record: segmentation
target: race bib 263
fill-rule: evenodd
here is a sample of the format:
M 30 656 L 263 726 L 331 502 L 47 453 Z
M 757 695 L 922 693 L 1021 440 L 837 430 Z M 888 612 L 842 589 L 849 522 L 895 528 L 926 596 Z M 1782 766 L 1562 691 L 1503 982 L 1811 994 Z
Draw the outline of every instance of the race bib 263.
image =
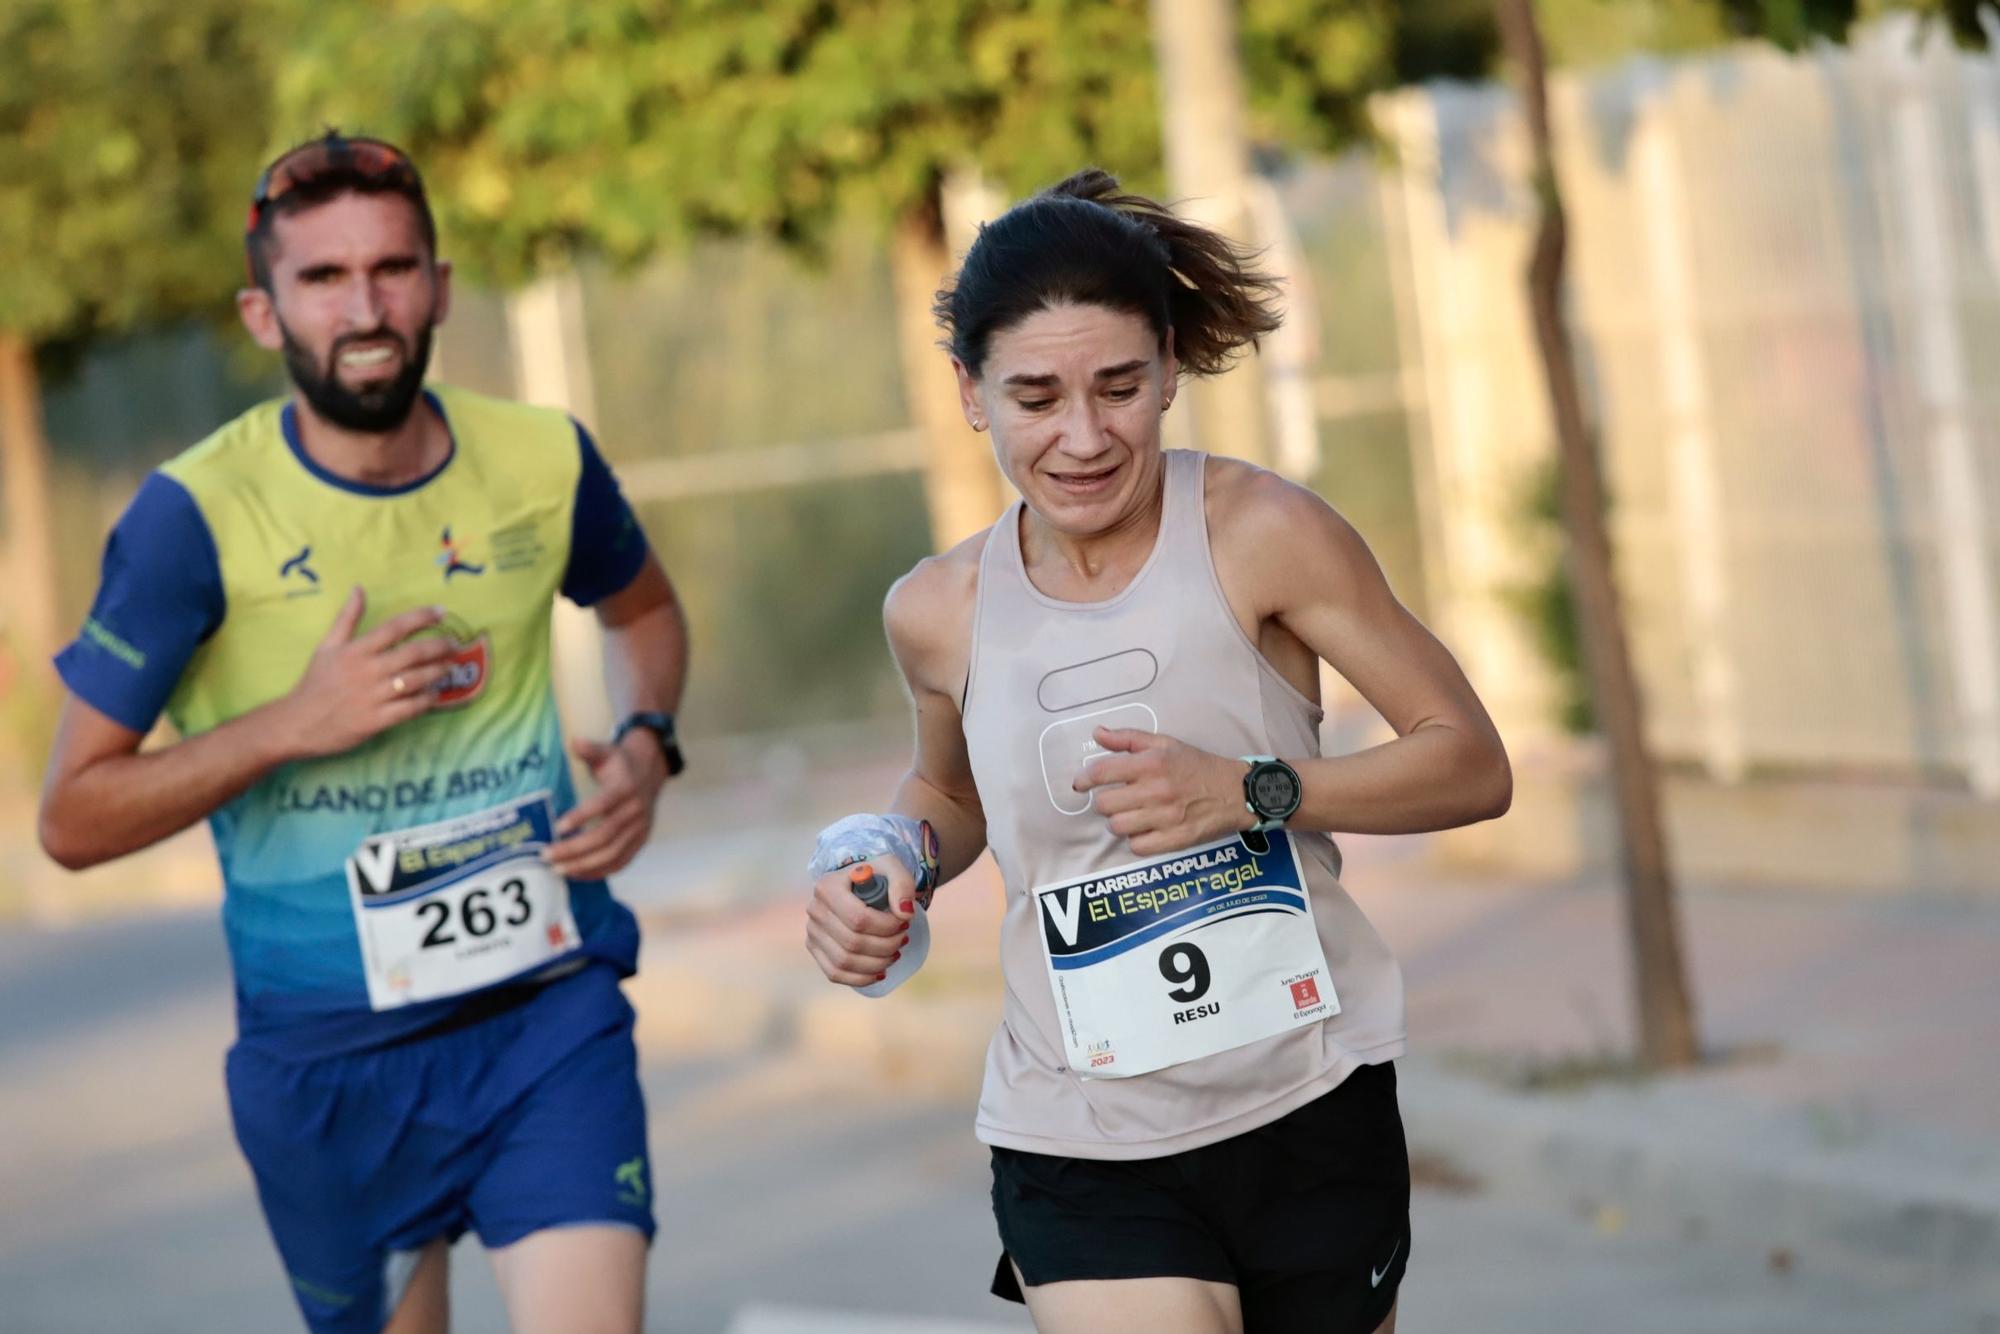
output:
M 481 812 L 367 839 L 347 861 L 350 896 L 371 1004 L 376 1011 L 468 992 L 511 978 L 577 949 L 581 940 L 571 912 L 567 882 L 540 858 L 552 838 L 553 809 L 548 792 L 541 792 Z

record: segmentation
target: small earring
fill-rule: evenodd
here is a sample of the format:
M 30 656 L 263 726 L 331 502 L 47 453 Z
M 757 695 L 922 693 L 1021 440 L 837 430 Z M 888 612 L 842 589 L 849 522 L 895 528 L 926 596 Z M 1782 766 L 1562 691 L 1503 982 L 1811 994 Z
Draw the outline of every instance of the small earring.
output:
M 974 417 L 971 423 L 973 429 L 977 432 L 984 431 L 986 425 L 984 419 L 979 417 Z

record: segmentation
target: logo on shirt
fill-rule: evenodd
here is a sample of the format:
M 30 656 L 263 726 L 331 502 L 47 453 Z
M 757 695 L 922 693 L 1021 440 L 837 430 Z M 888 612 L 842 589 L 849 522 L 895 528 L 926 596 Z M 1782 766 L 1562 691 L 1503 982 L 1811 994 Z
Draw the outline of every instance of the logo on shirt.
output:
M 542 536 L 536 520 L 532 518 L 512 523 L 492 531 L 488 536 L 488 550 L 492 567 L 501 573 L 531 568 L 539 562 L 546 553 L 547 545 Z
M 309 543 L 295 555 L 281 564 L 279 574 L 281 580 L 297 575 L 312 585 L 318 585 L 319 577 L 308 563 L 312 554 L 312 548 Z
M 447 583 L 454 574 L 461 573 L 476 576 L 484 573 L 486 567 L 482 564 L 474 564 L 464 560 L 460 552 L 460 543 L 452 537 L 451 528 L 447 525 L 441 532 L 441 552 L 433 559 L 443 570 L 443 577 Z
M 618 1197 L 621 1202 L 631 1206 L 644 1207 L 648 1193 L 645 1175 L 646 1162 L 643 1156 L 638 1156 L 619 1164 L 614 1171 L 614 1182 L 618 1188 Z
M 1302 1011 L 1316 1006 L 1321 1003 L 1315 979 L 1308 978 L 1291 984 L 1290 989 L 1295 1008 Z
M 491 668 L 490 636 L 484 631 L 474 631 L 456 616 L 447 616 L 434 632 L 447 638 L 455 648 L 446 665 L 446 674 L 434 688 L 437 694 L 437 707 L 446 708 L 468 704 L 483 693 Z
M 147 659 L 145 653 L 131 644 L 95 618 L 86 618 L 82 628 L 83 637 L 119 661 L 136 671 L 144 671 Z

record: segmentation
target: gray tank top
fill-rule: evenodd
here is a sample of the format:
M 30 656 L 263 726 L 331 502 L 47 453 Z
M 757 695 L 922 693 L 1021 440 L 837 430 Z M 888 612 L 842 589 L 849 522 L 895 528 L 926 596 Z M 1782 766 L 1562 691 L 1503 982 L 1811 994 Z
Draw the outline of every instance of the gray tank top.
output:
M 1339 1013 L 1230 1048 L 1125 1078 L 1096 1077 L 1074 1070 L 1045 941 L 1047 907 L 1033 891 L 1143 862 L 1069 784 L 1094 750 L 1090 732 L 1098 725 L 1152 729 L 1216 754 L 1316 758 L 1321 711 L 1281 677 L 1248 639 L 1228 606 L 1211 560 L 1205 512 L 1205 454 L 1167 451 L 1162 525 L 1149 559 L 1125 589 L 1102 603 L 1070 603 L 1044 596 L 1028 580 L 1019 545 L 1020 501 L 992 528 L 982 553 L 963 723 L 971 761 L 1007 900 L 1000 939 L 1005 991 L 1002 1022 L 989 1048 L 976 1132 L 988 1144 L 1041 1153 L 1105 1159 L 1155 1157 L 1209 1144 L 1272 1121 L 1336 1086 L 1357 1066 L 1394 1059 L 1405 1046 L 1403 988 L 1396 960 L 1339 882 L 1340 853 L 1324 833 L 1290 833 Z M 1154 985 L 1163 990 L 1182 978 L 1184 959 L 1163 959 Z M 1091 882 L 1096 889 L 1143 882 L 1143 874 Z

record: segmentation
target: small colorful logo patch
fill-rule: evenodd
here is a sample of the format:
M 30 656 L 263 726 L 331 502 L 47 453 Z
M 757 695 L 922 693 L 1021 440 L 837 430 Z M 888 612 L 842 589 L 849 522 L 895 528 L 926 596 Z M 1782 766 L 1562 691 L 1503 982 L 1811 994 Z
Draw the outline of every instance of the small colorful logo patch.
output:
M 484 573 L 486 567 L 482 564 L 474 564 L 463 559 L 460 550 L 460 543 L 452 537 L 451 528 L 447 525 L 441 532 L 441 551 L 434 560 L 443 570 L 443 578 L 448 582 L 453 575 L 461 573 L 476 576 Z
M 447 708 L 467 705 L 482 694 L 492 669 L 490 637 L 486 632 L 473 630 L 456 616 L 448 616 L 433 632 L 448 638 L 455 650 L 446 662 L 446 673 L 434 688 L 437 695 L 437 707 Z
M 1321 1004 L 1315 979 L 1308 978 L 1291 984 L 1290 989 L 1295 1009 L 1305 1010 Z

